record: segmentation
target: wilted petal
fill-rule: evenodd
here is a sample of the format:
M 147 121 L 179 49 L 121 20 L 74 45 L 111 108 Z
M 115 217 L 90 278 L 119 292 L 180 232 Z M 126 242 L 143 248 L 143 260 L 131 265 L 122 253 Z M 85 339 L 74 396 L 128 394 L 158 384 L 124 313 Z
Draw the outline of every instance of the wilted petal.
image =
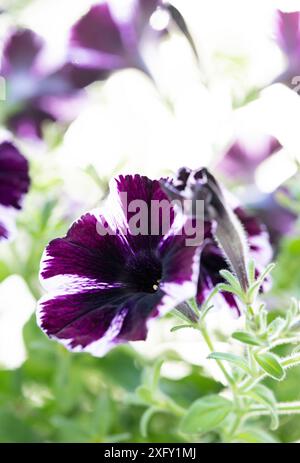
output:
M 197 302 L 200 305 L 204 303 L 207 297 L 216 285 L 224 282 L 219 272 L 223 269 L 231 269 L 216 241 L 214 240 L 212 232 L 206 229 L 205 240 L 205 244 L 201 253 L 200 262 L 200 272 L 198 286 Z M 244 208 L 238 207 L 234 209 L 234 213 L 242 224 L 246 236 L 249 249 L 248 257 L 254 260 L 256 268 L 256 273 L 259 274 L 272 259 L 273 252 L 266 228 L 256 217 L 245 212 Z M 230 293 L 222 292 L 223 301 L 238 314 L 240 314 L 240 306 L 236 297 Z M 222 305 L 222 301 L 218 298 L 218 305 Z
M 241 286 L 246 289 L 248 285 L 248 280 L 246 267 L 247 261 L 247 241 L 239 221 L 228 204 L 220 186 L 212 174 L 205 168 L 192 171 L 182 168 L 178 173 L 174 181 L 169 181 L 165 182 L 165 191 L 171 190 L 171 199 L 176 196 L 181 197 L 183 203 L 187 199 L 192 200 L 192 209 L 188 212 L 192 216 L 197 216 L 198 212 L 197 203 L 204 203 L 204 215 L 202 209 L 199 213 L 203 215 L 202 220 L 210 221 L 213 225 L 213 234 L 219 245 L 222 249 L 225 256 L 240 282 Z
M 202 225 L 204 233 L 203 241 L 199 249 L 201 249 L 197 301 L 200 306 L 218 283 L 224 282 L 220 274 L 221 269 L 232 269 L 239 280 L 242 289 L 247 290 L 248 286 L 247 264 L 250 257 L 255 261 L 257 273 L 271 260 L 272 251 L 266 229 L 257 222 L 255 218 L 246 214 L 242 208 L 232 206 L 235 202 L 228 192 L 223 190 L 214 177 L 208 170 L 204 168 L 194 171 L 187 168 L 181 168 L 174 179 L 163 181 L 162 186 L 171 199 L 176 199 L 183 202 L 188 199 L 196 204 L 198 200 L 204 202 L 204 213 L 202 219 Z M 239 312 L 237 300 L 229 294 L 225 293 L 223 298 L 229 306 L 234 308 Z M 193 207 L 187 214 L 197 218 L 197 208 Z

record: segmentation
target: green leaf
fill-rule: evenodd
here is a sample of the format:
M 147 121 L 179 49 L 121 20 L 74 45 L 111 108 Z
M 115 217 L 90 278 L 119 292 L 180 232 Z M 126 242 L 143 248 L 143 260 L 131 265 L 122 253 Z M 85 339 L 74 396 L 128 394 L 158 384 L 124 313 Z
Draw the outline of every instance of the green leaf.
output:
M 237 355 L 229 353 L 217 352 L 212 352 L 208 357 L 208 359 L 221 360 L 227 361 L 234 364 L 238 367 L 240 368 L 247 373 L 251 375 L 251 371 L 245 359 Z
M 272 271 L 276 264 L 272 263 L 268 265 L 264 271 L 258 278 L 256 282 L 252 285 L 248 291 L 247 295 L 249 300 L 252 301 L 256 298 L 259 290 L 268 274 Z
M 280 317 L 277 317 L 269 324 L 268 329 L 268 333 L 270 337 L 270 339 L 272 339 L 279 335 L 285 327 L 286 326 L 286 322 L 284 318 Z
M 232 403 L 228 400 L 218 395 L 209 395 L 197 400 L 191 406 L 182 420 L 180 426 L 180 430 L 184 433 L 204 433 L 217 428 L 228 415 L 232 408 Z
M 285 377 L 285 372 L 280 363 L 278 359 L 274 354 L 269 352 L 264 352 L 266 353 L 258 353 L 254 355 L 254 357 L 256 361 L 259 365 L 265 372 L 267 375 L 277 380 L 281 380 Z
M 141 375 L 142 369 L 140 363 L 136 357 L 134 351 L 127 346 L 120 346 L 110 352 L 104 357 L 98 360 L 98 366 L 107 377 L 116 385 L 123 388 L 128 391 L 134 391 L 141 382 Z
M 228 282 L 230 286 L 238 292 L 242 292 L 240 284 L 238 280 L 230 271 L 226 270 L 222 270 L 219 272 L 222 277 Z
M 276 398 L 272 390 L 265 386 L 261 384 L 258 384 L 250 391 L 253 392 L 263 400 L 264 400 L 265 403 L 272 407 L 275 407 L 276 405 Z
M 239 297 L 243 296 L 242 295 L 242 293 L 231 286 L 227 284 L 223 283 L 219 283 L 218 286 L 219 291 L 222 291 L 231 293 L 237 295 Z
M 276 399 L 274 394 L 272 390 L 261 384 L 258 384 L 251 390 L 246 394 L 257 402 L 265 406 L 270 411 L 271 419 L 271 429 L 274 430 L 278 428 L 279 424 L 279 419 L 277 410 L 276 405 Z
M 180 325 L 178 325 L 171 328 L 170 331 L 170 332 L 174 332 L 178 331 L 182 329 L 189 328 L 195 328 L 192 325 L 184 324 Z
M 94 409 L 91 418 L 90 431 L 91 435 L 95 435 L 99 439 L 105 439 L 109 432 L 111 426 L 112 420 L 112 406 L 110 398 L 107 391 L 104 390 L 100 396 L 96 400 L 94 404 Z
M 242 443 L 277 443 L 279 442 L 276 438 L 266 431 L 258 428 L 256 427 L 251 427 L 249 426 L 236 435 L 235 440 L 235 442 Z
M 262 345 L 261 341 L 252 335 L 246 332 L 239 331 L 232 333 L 232 338 L 233 338 L 245 344 L 254 345 L 254 346 L 258 346 Z
M 196 400 L 202 397 L 213 394 L 218 394 L 223 389 L 222 384 L 205 375 L 200 367 L 193 366 L 191 374 L 190 374 L 180 379 L 173 380 L 163 377 L 160 381 L 160 387 L 164 394 L 186 409 Z
M 251 259 L 248 265 L 248 272 L 249 282 L 251 286 L 255 281 L 255 272 L 256 268 L 255 263 L 253 259 Z

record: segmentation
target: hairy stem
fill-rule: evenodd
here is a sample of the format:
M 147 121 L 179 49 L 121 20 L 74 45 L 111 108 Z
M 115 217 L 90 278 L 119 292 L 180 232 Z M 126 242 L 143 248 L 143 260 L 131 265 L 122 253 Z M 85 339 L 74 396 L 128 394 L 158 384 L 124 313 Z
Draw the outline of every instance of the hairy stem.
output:
M 206 327 L 203 323 L 199 323 L 199 331 L 201 332 L 202 336 L 208 347 L 211 353 L 215 351 L 213 344 Z M 216 362 L 226 379 L 228 383 L 228 385 L 234 388 L 234 383 L 230 375 L 227 371 L 223 364 L 221 360 L 216 360 Z
M 278 415 L 300 414 L 300 401 L 296 401 L 294 402 L 281 402 L 277 403 L 276 407 Z M 248 412 L 249 416 L 254 416 L 269 415 L 270 413 L 271 412 L 262 405 L 257 405 L 257 404 L 253 406 L 252 406 Z

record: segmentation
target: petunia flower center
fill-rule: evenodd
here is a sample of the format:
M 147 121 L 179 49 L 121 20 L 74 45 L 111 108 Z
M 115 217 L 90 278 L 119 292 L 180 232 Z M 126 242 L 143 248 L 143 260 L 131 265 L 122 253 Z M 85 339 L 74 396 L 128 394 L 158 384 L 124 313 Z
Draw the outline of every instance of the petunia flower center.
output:
M 162 276 L 162 265 L 160 261 L 153 252 L 141 251 L 129 259 L 125 268 L 123 277 L 128 285 L 135 291 L 138 292 L 154 293 L 158 290 L 160 281 Z

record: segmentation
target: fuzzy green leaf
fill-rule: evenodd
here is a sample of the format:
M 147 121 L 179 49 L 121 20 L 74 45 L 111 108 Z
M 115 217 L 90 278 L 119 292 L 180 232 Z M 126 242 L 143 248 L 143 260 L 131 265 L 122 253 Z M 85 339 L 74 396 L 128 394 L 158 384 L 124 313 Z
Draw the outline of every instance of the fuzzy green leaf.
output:
M 232 333 L 232 338 L 233 338 L 245 344 L 254 345 L 254 346 L 258 346 L 262 345 L 261 341 L 252 335 L 246 332 L 239 331 Z
M 184 433 L 192 434 L 195 433 L 205 433 L 218 427 L 230 412 L 232 408 L 232 404 L 229 400 L 217 395 L 209 395 L 197 400 L 191 406 L 182 420 L 180 426 L 180 430 Z
M 257 353 L 254 357 L 256 361 L 259 365 L 265 372 L 267 375 L 277 380 L 281 380 L 285 377 L 285 372 L 280 363 L 277 357 L 272 353 L 268 352 L 263 352 L 265 353 Z
M 217 352 L 212 352 L 208 357 L 209 359 L 222 360 L 227 361 L 234 364 L 235 365 L 240 368 L 248 374 L 252 374 L 249 367 L 245 359 L 237 355 L 229 353 Z

